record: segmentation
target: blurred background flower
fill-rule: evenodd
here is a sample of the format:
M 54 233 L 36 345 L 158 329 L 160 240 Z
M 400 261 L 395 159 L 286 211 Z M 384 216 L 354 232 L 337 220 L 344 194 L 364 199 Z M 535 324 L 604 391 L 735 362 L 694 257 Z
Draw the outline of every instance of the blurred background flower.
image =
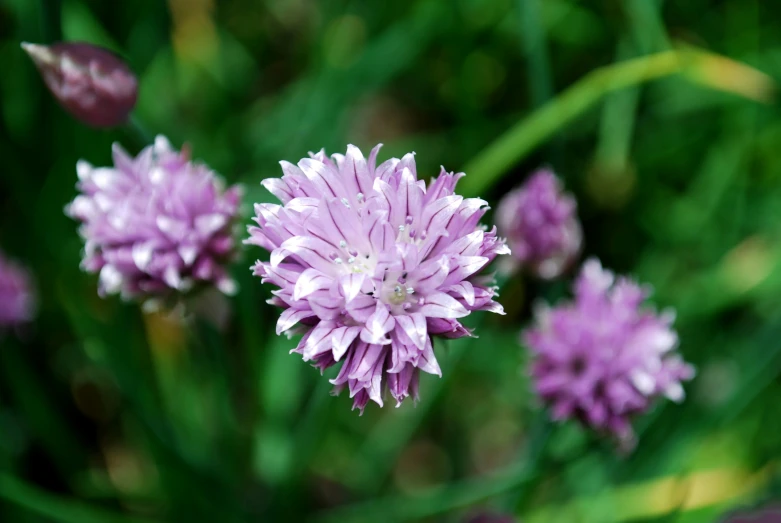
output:
M 503 197 L 497 209 L 496 216 L 499 233 L 506 238 L 516 265 L 543 279 L 552 279 L 560 276 L 575 260 L 582 246 L 582 230 L 576 214 L 577 205 L 573 196 L 563 192 L 560 181 L 550 169 L 542 169 L 535 172 L 520 186 Z
M 0 329 L 18 326 L 31 321 L 35 313 L 36 305 L 35 293 L 32 284 L 31 276 L 27 270 L 17 263 L 8 258 L 0 251 Z
M 85 256 L 81 266 L 87 271 L 99 273 L 98 289 L 101 295 L 120 293 L 124 299 L 164 300 L 211 284 L 228 295 L 235 292 L 235 283 L 228 275 L 226 267 L 235 254 L 233 226 L 237 216 L 241 193 L 238 185 L 225 190 L 223 182 L 206 165 L 190 162 L 189 151 L 175 152 L 166 138 L 158 136 L 154 143 L 133 159 L 116 143 L 113 148 L 114 167 L 95 168 L 84 160 L 77 163 L 79 195 L 66 208 L 66 213 L 82 223 L 80 233 L 85 241 Z
M 651 291 L 624 277 L 616 278 L 612 272 L 602 268 L 598 259 L 589 259 L 584 264 L 574 284 L 574 301 L 561 303 L 552 308 L 541 303 L 535 312 L 535 325 L 523 333 L 523 340 L 532 353 L 531 372 L 535 390 L 550 408 L 552 418 L 559 421 L 574 418 L 596 430 L 612 433 L 623 449 L 630 450 L 635 444 L 631 421 L 633 417 L 648 410 L 652 399 L 663 396 L 677 402 L 684 400 L 682 381 L 691 380 L 695 370 L 674 352 L 678 344 L 678 336 L 672 328 L 675 313 L 669 310 L 658 314 L 643 303 Z

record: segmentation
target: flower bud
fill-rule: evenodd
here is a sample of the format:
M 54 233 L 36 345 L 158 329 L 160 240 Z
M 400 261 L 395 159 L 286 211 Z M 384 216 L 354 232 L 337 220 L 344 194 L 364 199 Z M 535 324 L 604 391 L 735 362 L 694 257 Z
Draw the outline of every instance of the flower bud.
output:
M 61 105 L 76 118 L 86 124 L 95 127 L 113 127 L 125 123 L 137 100 L 138 83 L 134 74 L 124 62 L 109 51 L 87 43 L 65 42 L 48 46 L 26 43 L 20 45 L 30 55 L 49 89 Z

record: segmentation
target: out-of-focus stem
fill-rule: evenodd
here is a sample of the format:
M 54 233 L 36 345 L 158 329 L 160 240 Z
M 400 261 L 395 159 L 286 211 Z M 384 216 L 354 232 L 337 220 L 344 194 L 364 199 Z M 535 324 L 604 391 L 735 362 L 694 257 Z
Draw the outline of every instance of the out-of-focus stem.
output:
M 531 94 L 532 106 L 538 107 L 551 98 L 553 93 L 549 55 L 547 47 L 545 27 L 540 17 L 540 6 L 541 0 L 518 0 L 522 29 L 521 33 L 524 49 L 527 54 L 528 65 L 527 69 Z
M 153 135 L 146 128 L 140 121 L 135 114 L 131 114 L 125 126 L 125 128 L 130 136 L 138 142 L 139 146 L 144 147 L 153 143 L 154 139 Z
M 534 478 L 539 477 L 539 470 L 545 462 L 547 444 L 550 438 L 553 427 L 547 412 L 541 411 L 536 417 L 531 427 L 528 444 L 523 450 L 521 463 L 523 467 L 522 477 L 530 477 Z M 518 489 L 515 493 L 513 507 L 515 513 L 519 513 L 524 506 L 532 490 L 532 485 L 529 485 L 524 482 L 519 482 Z

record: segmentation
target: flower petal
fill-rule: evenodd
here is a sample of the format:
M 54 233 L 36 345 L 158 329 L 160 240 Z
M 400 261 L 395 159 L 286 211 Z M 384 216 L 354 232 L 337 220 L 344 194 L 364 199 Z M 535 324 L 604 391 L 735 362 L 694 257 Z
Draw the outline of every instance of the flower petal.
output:
M 321 195 L 333 197 L 340 196 L 345 193 L 343 186 L 339 180 L 338 174 L 334 168 L 320 161 L 314 159 L 306 158 L 299 161 L 298 166 L 307 178 Z
M 276 334 L 279 335 L 292 327 L 300 321 L 306 318 L 314 316 L 314 313 L 310 310 L 304 310 L 289 308 L 282 312 L 276 326 Z
M 401 330 L 409 339 L 413 343 L 420 349 L 424 349 L 428 337 L 426 319 L 422 314 L 416 313 L 406 315 L 399 315 L 395 317 L 396 323 L 396 331 Z
M 433 351 L 433 347 L 430 339 L 427 339 L 427 342 L 422 352 L 419 357 L 416 367 L 425 372 L 436 375 L 440 377 L 442 376 L 441 369 L 435 356 Z
M 366 278 L 366 275 L 362 273 L 351 273 L 340 278 L 340 288 L 346 302 L 352 301 L 360 292 Z
M 333 331 L 331 338 L 332 347 L 334 360 L 339 361 L 346 352 L 352 343 L 358 336 L 361 330 L 361 327 L 339 327 Z
M 475 290 L 473 285 L 468 281 L 464 281 L 452 286 L 448 290 L 448 292 L 456 293 L 463 298 L 466 303 L 470 306 L 474 306 L 475 302 Z
M 365 323 L 374 312 L 376 310 L 377 300 L 371 296 L 360 294 L 351 301 L 347 303 L 345 308 L 354 321 L 361 323 Z
M 293 291 L 293 299 L 297 301 L 305 298 L 314 292 L 321 290 L 329 289 L 334 283 L 332 278 L 313 268 L 309 268 L 302 272 L 296 281 Z
M 426 317 L 441 318 L 446 318 L 450 319 L 463 317 L 468 315 L 469 311 L 455 299 L 447 294 L 442 292 L 435 292 L 425 297 L 424 305 L 420 308 L 419 312 Z
M 392 330 L 395 324 L 395 318 L 391 316 L 387 307 L 384 303 L 377 301 L 375 311 L 366 321 L 365 325 L 360 334 L 362 341 L 372 344 L 381 344 L 383 345 L 391 343 L 390 339 L 385 335 Z
M 329 252 L 333 251 L 334 247 L 321 239 L 307 236 L 294 236 L 284 241 L 280 246 L 271 253 L 270 261 L 272 266 L 276 266 L 291 255 L 295 256 L 307 265 L 324 273 L 333 273 L 334 269 L 334 262 L 327 257 Z

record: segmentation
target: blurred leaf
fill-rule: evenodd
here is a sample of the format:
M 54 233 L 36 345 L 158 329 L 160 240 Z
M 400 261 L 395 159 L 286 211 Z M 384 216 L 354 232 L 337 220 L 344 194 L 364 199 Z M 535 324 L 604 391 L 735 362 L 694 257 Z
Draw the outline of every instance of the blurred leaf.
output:
M 505 171 L 565 125 L 587 110 L 607 93 L 673 74 L 684 72 L 690 74 L 699 81 L 706 82 L 705 76 L 698 72 L 724 62 L 733 64 L 730 60 L 701 51 L 682 50 L 668 51 L 645 57 L 637 58 L 599 69 L 591 73 L 553 100 L 510 129 L 476 157 L 463 169 L 472 175 L 468 176 L 459 187 L 465 194 L 475 195 L 490 187 Z M 738 85 L 725 78 L 722 84 L 714 75 L 707 76 L 707 85 L 712 88 L 727 89 L 751 97 L 765 95 L 769 80 L 766 76 L 739 64 L 735 64 L 736 69 L 752 72 L 741 77 L 747 83 Z
M 68 500 L 45 492 L 30 486 L 11 476 L 4 474 L 0 474 L 0 497 L 19 505 L 30 511 L 48 517 L 51 521 L 67 523 L 148 523 L 155 519 L 139 518 L 117 514 L 84 503 Z

